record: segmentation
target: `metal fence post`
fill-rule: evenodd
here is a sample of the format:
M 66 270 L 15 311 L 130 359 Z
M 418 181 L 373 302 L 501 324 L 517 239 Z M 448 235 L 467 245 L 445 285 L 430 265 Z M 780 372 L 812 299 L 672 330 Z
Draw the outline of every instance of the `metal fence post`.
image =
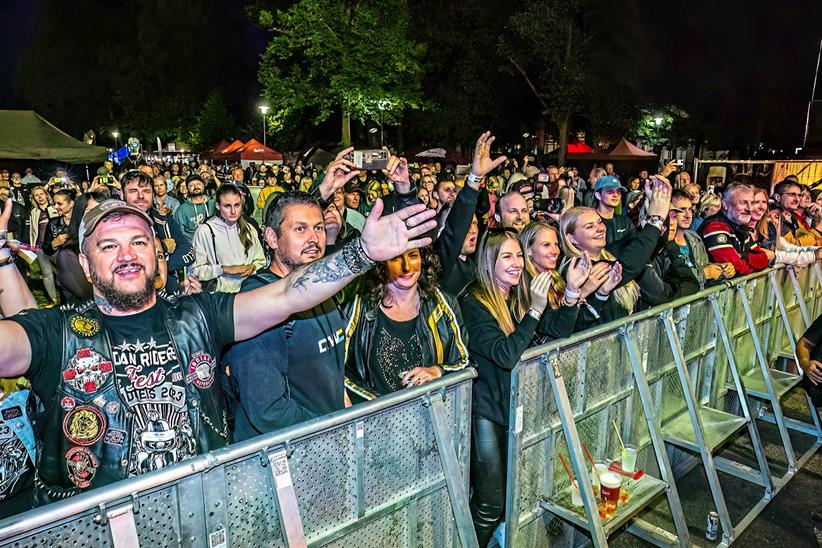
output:
M 287 451 L 284 447 L 268 454 L 270 468 L 274 483 L 277 506 L 284 535 L 285 544 L 289 548 L 300 548 L 307 547 L 302 521 L 288 461 Z
M 733 527 L 717 473 L 712 453 L 705 439 L 705 432 L 699 412 L 699 406 L 695 399 L 695 394 L 691 386 L 690 380 L 679 340 L 675 332 L 675 328 L 669 309 L 667 313 L 660 314 L 660 319 L 665 323 L 665 330 L 673 355 L 683 394 L 691 421 L 695 440 L 702 458 L 705 471 L 723 530 L 723 540 L 729 543 L 733 537 Z
M 549 357 L 542 356 L 548 371 L 548 375 L 554 395 L 573 469 L 586 513 L 588 530 L 591 534 L 594 546 L 599 547 L 608 546 L 607 537 L 599 516 L 598 506 L 593 494 L 592 483 L 588 471 L 589 467 L 582 452 L 580 437 L 574 419 L 574 414 L 568 396 L 563 376 L 556 362 L 556 352 Z
M 469 501 L 463 480 L 463 475 L 458 464 L 446 415 L 442 393 L 435 393 L 424 397 L 424 404 L 428 407 L 444 473 L 448 492 L 451 499 L 454 517 L 461 544 L 465 548 L 474 548 L 479 547 L 468 505 Z
M 793 266 L 789 265 L 786 268 L 789 274 L 791 281 L 804 322 L 806 328 L 810 327 L 811 322 L 803 294 L 799 286 L 799 283 Z
M 665 445 L 660 434 L 660 425 L 657 411 L 654 406 L 650 391 L 644 371 L 638 358 L 639 354 L 636 343 L 628 327 L 621 327 L 620 332 L 625 343 L 635 382 L 644 413 L 661 478 L 667 485 L 666 492 L 680 546 L 684 548 L 690 545 L 689 533 L 678 492 Z
M 722 319 L 721 314 L 715 295 L 711 295 L 709 299 L 716 322 L 727 357 L 729 367 L 732 373 L 740 404 L 743 414 L 748 420 L 748 429 L 756 456 L 759 469 L 760 480 L 765 490 L 765 497 L 770 498 L 773 491 L 773 482 L 767 462 L 759 431 L 751 414 L 749 402 L 741 376 L 738 370 L 731 346 L 729 335 Z M 737 468 L 733 466 L 722 466 L 722 470 L 735 475 Z M 723 458 L 717 457 L 717 463 L 727 463 Z
M 784 417 L 773 384 L 768 364 L 764 356 L 747 297 L 743 287 L 740 283 L 737 287 L 741 299 L 754 346 L 756 355 L 769 397 L 772 404 L 772 409 L 788 463 L 787 477 L 791 475 L 796 471 L 796 460 L 789 434 L 785 425 Z M 781 290 L 777 287 L 775 278 L 771 277 L 772 289 L 776 298 L 785 327 L 787 336 L 793 350 L 794 357 L 796 355 L 796 347 Z

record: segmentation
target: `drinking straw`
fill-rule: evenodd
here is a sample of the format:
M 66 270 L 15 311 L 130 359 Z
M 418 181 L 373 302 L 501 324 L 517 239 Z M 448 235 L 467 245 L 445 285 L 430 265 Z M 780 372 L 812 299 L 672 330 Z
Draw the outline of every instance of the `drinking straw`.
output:
M 592 468 L 595 468 L 595 464 L 590 453 L 587 448 L 586 444 L 583 442 L 582 446 L 592 466 Z
M 561 453 L 560 452 L 559 456 L 562 463 L 572 483 L 575 481 L 573 476 L 570 470 Z
M 625 446 L 622 439 L 618 428 L 616 424 L 615 420 L 612 420 L 612 424 L 622 448 L 623 452 L 625 450 Z

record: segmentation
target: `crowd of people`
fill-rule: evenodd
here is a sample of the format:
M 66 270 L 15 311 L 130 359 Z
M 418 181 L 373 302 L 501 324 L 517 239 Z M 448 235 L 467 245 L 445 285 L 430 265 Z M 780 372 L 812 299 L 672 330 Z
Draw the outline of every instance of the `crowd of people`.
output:
M 654 175 L 644 171 L 621 178 L 610 163 L 584 177 L 572 166 L 538 165 L 534 158 L 491 157 L 493 138 L 488 132 L 478 138 L 469 172 L 464 176 L 438 162 L 419 165 L 393 155 L 383 171 L 359 171 L 343 149 L 328 166 L 296 165 L 227 166 L 145 163 L 120 171 L 108 161 L 91 181 L 74 182 L 60 169 L 44 182 L 33 174 L 0 172 L 0 374 L 2 380 L 0 458 L 0 513 L 8 515 L 178 462 L 182 459 L 314 418 L 472 366 L 479 372 L 473 388 L 470 507 L 481 547 L 486 546 L 503 517 L 511 371 L 527 348 L 570 335 L 776 264 L 806 265 L 822 258 L 822 197 L 789 177 L 769 189 L 756 188 L 743 178 L 707 189 L 671 162 Z M 801 363 L 813 385 L 822 381 L 822 363 L 809 358 Z M 22 261 L 20 249 L 28 249 L 37 260 Z M 42 288 L 39 308 L 31 290 Z

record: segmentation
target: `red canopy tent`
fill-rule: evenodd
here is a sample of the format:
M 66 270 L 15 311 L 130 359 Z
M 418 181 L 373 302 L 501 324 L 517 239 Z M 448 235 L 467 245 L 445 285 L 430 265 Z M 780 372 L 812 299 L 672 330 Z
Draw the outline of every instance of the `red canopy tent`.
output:
M 271 161 L 282 162 L 284 157 L 281 153 L 264 145 L 255 139 L 250 139 L 244 146 L 237 151 L 240 160 L 245 162 L 256 161 Z
M 201 155 L 203 157 L 213 157 L 213 155 L 223 149 L 227 148 L 231 144 L 227 140 L 223 139 L 216 144 L 206 149 Z
M 567 147 L 567 151 L 569 154 L 592 153 L 593 149 L 590 146 L 583 142 L 576 142 L 574 143 L 569 143 Z
M 237 157 L 236 152 L 244 146 L 243 142 L 239 140 L 235 140 L 235 141 L 228 145 L 220 149 L 216 149 L 213 153 L 209 154 L 211 158 L 219 160 L 223 160 L 236 159 Z
M 654 153 L 645 151 L 628 141 L 623 137 L 615 148 L 610 152 L 609 157 L 615 160 L 648 160 L 657 156 Z

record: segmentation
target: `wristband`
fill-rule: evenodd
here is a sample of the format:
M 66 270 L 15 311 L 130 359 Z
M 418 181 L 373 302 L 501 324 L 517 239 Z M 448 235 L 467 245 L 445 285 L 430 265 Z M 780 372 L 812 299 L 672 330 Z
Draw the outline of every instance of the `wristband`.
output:
M 0 268 L 11 265 L 15 264 L 14 257 L 11 255 L 8 256 L 2 259 L 0 259 Z
M 472 172 L 470 172 L 467 177 L 467 181 L 471 184 L 481 184 L 484 178 L 476 175 Z
M 595 293 L 595 297 L 603 301 L 607 300 L 609 297 L 609 295 L 607 294 L 602 294 L 598 289 Z
M 564 293 L 566 300 L 575 300 L 579 298 L 581 294 L 581 292 L 579 291 L 573 292 L 567 285 Z
M 527 314 L 537 320 L 540 320 L 542 313 L 530 307 Z
M 8 231 L 6 230 L 0 230 L 0 240 L 6 240 L 8 235 Z
M 346 243 L 342 248 L 342 257 L 346 266 L 353 274 L 358 275 L 369 270 L 375 266 L 376 262 L 369 258 L 362 246 L 360 238 L 355 238 Z

